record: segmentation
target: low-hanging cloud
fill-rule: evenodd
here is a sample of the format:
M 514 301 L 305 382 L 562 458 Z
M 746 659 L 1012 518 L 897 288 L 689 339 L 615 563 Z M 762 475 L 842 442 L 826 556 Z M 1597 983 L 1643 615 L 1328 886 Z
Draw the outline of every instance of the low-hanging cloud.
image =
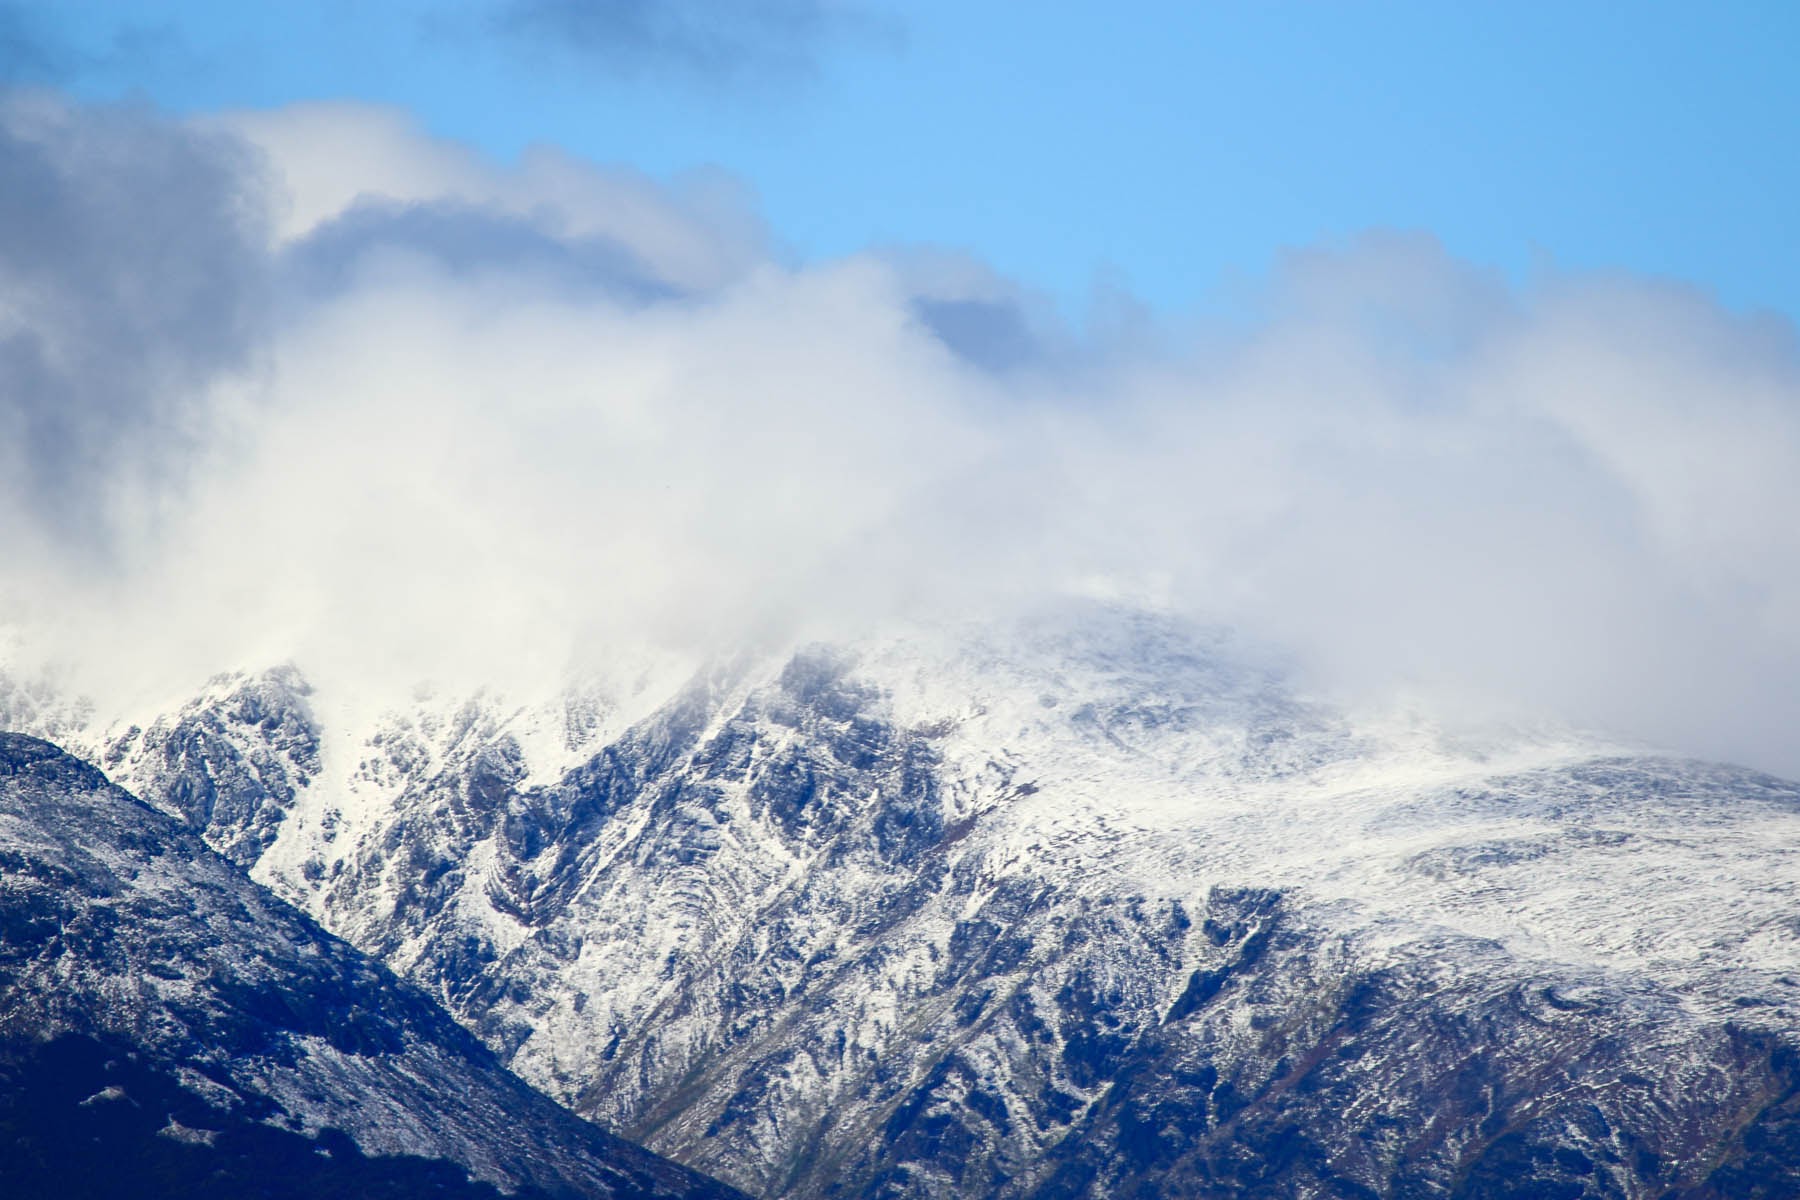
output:
M 40 548 L 0 568 L 0 597 L 44 651 L 159 681 L 288 658 L 376 686 L 431 676 L 507 682 L 555 677 L 593 648 L 648 641 L 709 649 L 776 628 L 989 610 L 1097 582 L 1288 647 L 1315 686 L 1381 700 L 1402 689 L 1489 712 L 1555 714 L 1696 752 L 1800 772 L 1791 737 L 1800 701 L 1800 354 L 1787 321 L 1726 313 L 1695 290 L 1623 276 L 1550 277 L 1522 289 L 1451 257 L 1427 236 L 1378 235 L 1277 263 L 1254 323 L 1072 333 L 1022 291 L 965 258 L 889 251 L 806 265 L 783 260 L 737 186 L 714 176 L 665 184 L 547 154 L 510 168 L 416 133 L 389 112 L 336 105 L 178 124 L 34 101 L 59 133 L 5 151 L 49 181 L 37 194 L 82 199 L 51 241 L 10 243 L 0 262 L 11 339 L 79 346 L 58 375 L 13 374 L 0 403 L 12 461 L 3 518 Z M 186 210 L 224 231 L 160 260 L 114 229 L 109 201 L 176 173 L 203 181 L 174 193 L 164 229 Z M 72 525 L 56 491 L 115 496 Z M 132 154 L 90 151 L 122 122 L 137 122 Z M 140 309 L 168 270 L 174 305 Z

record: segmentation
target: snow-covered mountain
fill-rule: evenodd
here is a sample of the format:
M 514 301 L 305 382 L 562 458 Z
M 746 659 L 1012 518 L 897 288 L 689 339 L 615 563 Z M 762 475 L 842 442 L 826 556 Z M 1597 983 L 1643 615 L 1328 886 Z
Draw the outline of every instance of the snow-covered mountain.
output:
M 294 669 L 222 678 L 180 710 L 121 724 L 15 687 L 0 718 L 57 733 L 332 929 L 430 992 L 525 1078 L 622 1135 L 761 1196 L 1770 1196 L 1800 1191 L 1800 786 L 1745 770 L 1647 756 L 1573 734 L 1516 731 L 1474 742 L 1407 719 L 1368 721 L 1307 700 L 1221 635 L 1141 610 L 1083 604 L 1020 620 L 785 648 L 702 664 L 634 663 L 544 699 L 432 696 L 376 716 L 312 689 Z
M 728 1190 L 582 1123 L 514 1077 L 434 1003 L 249 880 L 182 825 L 109 784 L 99 772 L 38 739 L 0 733 L 0 1141 L 0 1193 L 9 1196 L 497 1196 L 497 1189 L 541 1197 L 730 1198 Z

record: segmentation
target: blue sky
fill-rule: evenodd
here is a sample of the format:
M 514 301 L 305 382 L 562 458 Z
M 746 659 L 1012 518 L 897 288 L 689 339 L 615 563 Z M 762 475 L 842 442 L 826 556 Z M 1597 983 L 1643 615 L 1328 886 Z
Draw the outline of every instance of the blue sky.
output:
M 432 129 L 507 157 L 536 141 L 661 175 L 716 164 L 749 182 L 778 237 L 807 259 L 898 241 L 963 248 L 1078 310 L 1095 284 L 1124 285 L 1161 311 L 1214 308 L 1262 274 L 1284 248 L 1334 243 L 1369 227 L 1429 231 L 1457 255 L 1524 278 L 1537 266 L 1619 269 L 1694 282 L 1734 309 L 1800 313 L 1800 241 L 1789 228 L 1800 203 L 1800 86 L 1791 67 L 1800 39 L 1800 5 L 1743 3 L 1036 3 L 931 0 L 859 7 L 807 0 L 741 5 L 679 0 L 693 46 L 631 30 L 632 0 L 599 0 L 590 7 L 614 23 L 571 35 L 566 4 L 536 4 L 538 21 L 502 20 L 499 4 L 167 3 L 85 0 L 69 6 L 13 10 L 54 52 L 38 69 L 86 96 L 145 95 L 173 111 L 278 105 L 299 99 L 354 98 L 403 106 Z

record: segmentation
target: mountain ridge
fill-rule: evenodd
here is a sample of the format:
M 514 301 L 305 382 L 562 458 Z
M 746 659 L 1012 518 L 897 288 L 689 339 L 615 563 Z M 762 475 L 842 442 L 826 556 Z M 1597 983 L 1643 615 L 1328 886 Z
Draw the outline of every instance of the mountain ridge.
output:
M 347 739 L 310 714 L 325 773 L 297 790 L 256 873 L 435 995 L 509 1063 L 578 1111 L 764 1196 L 1074 1196 L 1169 1190 L 1222 1196 L 1732 1195 L 1719 1172 L 1742 1171 L 1775 1196 L 1800 1188 L 1793 1168 L 1750 1143 L 1788 1138 L 1800 942 L 1790 915 L 1799 891 L 1800 787 L 1749 771 L 1635 754 L 1555 732 L 1473 743 L 1405 722 L 1374 724 L 1303 698 L 1220 635 L 1153 614 L 1090 606 L 1007 626 L 796 649 L 712 666 L 595 732 L 578 764 L 558 774 L 533 767 L 531 739 L 512 736 L 518 710 L 491 698 L 403 714 Z M 168 723 L 159 745 L 215 746 L 215 752 L 119 758 L 176 767 L 144 775 L 149 793 L 249 795 L 230 768 L 273 752 L 279 740 L 217 698 Z M 223 688 L 289 690 L 294 681 L 244 679 Z M 217 837 L 242 845 L 233 800 Z

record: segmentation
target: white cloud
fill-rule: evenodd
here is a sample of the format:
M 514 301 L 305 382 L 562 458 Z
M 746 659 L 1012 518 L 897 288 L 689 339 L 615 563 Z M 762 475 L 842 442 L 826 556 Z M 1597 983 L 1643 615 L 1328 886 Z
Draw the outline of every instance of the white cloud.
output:
M 778 261 L 748 206 L 547 155 L 516 167 L 496 166 L 377 110 L 337 106 L 229 117 L 295 193 L 267 265 L 272 280 L 358 207 L 442 205 L 506 222 L 470 270 L 454 222 L 402 240 L 379 221 L 365 226 L 338 287 L 292 292 L 252 371 L 213 376 L 204 443 L 181 458 L 180 483 L 140 492 L 143 529 L 110 573 L 6 567 L 12 602 L 63 631 L 46 642 L 115 674 L 157 679 L 283 657 L 393 685 L 429 675 L 503 680 L 553 675 L 591 644 L 728 642 L 774 622 L 832 621 L 918 609 L 978 610 L 1101 579 L 1292 648 L 1317 686 L 1380 700 L 1401 689 L 1479 712 L 1556 713 L 1699 752 L 1800 772 L 1789 732 L 1800 717 L 1800 357 L 1786 323 L 1730 315 L 1691 292 L 1631 278 L 1550 279 L 1523 291 L 1448 257 L 1427 238 L 1385 237 L 1295 255 L 1273 274 L 1265 318 L 1249 330 L 1196 329 L 1098 347 L 1056 334 L 1028 297 L 965 261 L 890 253 L 798 267 Z M 583 256 L 596 237 L 627 252 L 667 293 L 627 292 L 542 268 L 545 252 Z M 987 329 L 1006 339 L 1005 355 L 974 353 L 954 342 Z
M 667 282 L 685 291 L 721 287 L 768 257 L 767 236 L 743 186 L 720 170 L 695 170 L 666 185 L 626 168 L 600 169 L 548 146 L 531 147 L 511 166 L 499 167 L 462 144 L 425 135 L 411 118 L 394 109 L 352 102 L 316 102 L 277 109 L 234 112 L 204 119 L 199 126 L 236 133 L 266 153 L 282 190 L 276 205 L 276 237 L 285 244 L 297 241 L 362 205 L 408 206 L 452 202 L 531 222 L 550 236 L 566 239 L 604 238 L 631 248 Z

